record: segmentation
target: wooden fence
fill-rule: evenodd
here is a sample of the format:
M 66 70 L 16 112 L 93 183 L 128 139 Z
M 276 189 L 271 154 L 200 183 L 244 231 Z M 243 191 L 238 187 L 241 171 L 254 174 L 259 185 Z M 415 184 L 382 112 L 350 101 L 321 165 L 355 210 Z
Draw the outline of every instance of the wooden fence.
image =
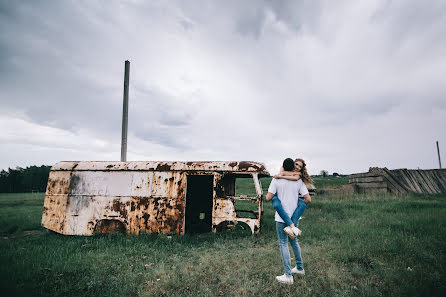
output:
M 371 167 L 367 173 L 363 173 L 351 174 L 349 177 L 349 183 L 353 185 L 358 192 L 389 192 L 397 194 L 410 192 L 432 194 L 446 193 L 446 169 L 418 170 L 399 169 L 391 170 L 385 168 Z

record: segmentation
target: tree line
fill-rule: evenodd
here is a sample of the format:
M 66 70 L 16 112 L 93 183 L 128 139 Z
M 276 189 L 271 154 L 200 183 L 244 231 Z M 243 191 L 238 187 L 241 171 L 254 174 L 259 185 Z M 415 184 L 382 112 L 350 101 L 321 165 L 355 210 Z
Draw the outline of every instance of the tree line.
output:
M 1 170 L 0 175 L 0 193 L 12 193 L 31 192 L 36 191 L 41 192 L 45 192 L 49 174 L 51 166 L 41 165 L 43 166 L 30 166 L 25 168 L 17 167 L 14 169 L 8 168 L 9 171 Z

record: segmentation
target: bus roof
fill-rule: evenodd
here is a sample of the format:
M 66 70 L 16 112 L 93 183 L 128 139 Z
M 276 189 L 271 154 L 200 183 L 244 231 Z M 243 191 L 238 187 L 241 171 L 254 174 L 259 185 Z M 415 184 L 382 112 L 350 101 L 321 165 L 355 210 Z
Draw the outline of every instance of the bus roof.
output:
M 51 170 L 54 171 L 205 171 L 228 172 L 251 173 L 257 173 L 261 176 L 269 176 L 269 173 L 266 169 L 263 163 L 248 161 L 132 161 L 128 162 L 110 161 L 63 161 L 52 166 Z

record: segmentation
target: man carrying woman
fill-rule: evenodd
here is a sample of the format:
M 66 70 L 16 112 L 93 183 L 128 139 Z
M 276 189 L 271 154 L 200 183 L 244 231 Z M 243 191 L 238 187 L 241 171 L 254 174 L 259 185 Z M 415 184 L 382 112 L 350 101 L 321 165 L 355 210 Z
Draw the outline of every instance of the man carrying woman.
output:
M 293 280 L 292 273 L 303 275 L 305 274 L 302 261 L 300 247 L 296 237 L 289 236 L 285 231 L 286 227 L 290 227 L 294 236 L 295 230 L 291 228 L 297 228 L 298 220 L 302 212 L 302 204 L 299 208 L 299 203 L 305 204 L 310 202 L 311 198 L 305 185 L 302 179 L 295 180 L 283 177 L 288 176 L 293 176 L 287 174 L 295 170 L 295 163 L 292 159 L 288 158 L 283 161 L 283 170 L 280 175 L 281 178 L 275 178 L 271 181 L 266 198 L 267 201 L 272 200 L 276 194 L 280 203 L 279 208 L 281 208 L 288 218 L 284 217 L 288 222 L 287 224 L 279 214 L 279 211 L 276 211 L 275 218 L 280 250 L 284 267 L 284 274 L 276 277 L 277 282 L 288 284 L 293 284 Z M 291 244 L 295 258 L 296 266 L 291 269 L 291 260 L 289 251 L 288 242 Z M 299 165 L 301 171 L 304 164 L 303 159 Z M 299 193 L 304 199 L 301 203 L 298 197 Z M 299 209 L 297 213 L 293 215 L 298 207 Z M 295 221 L 293 223 L 292 217 Z
M 287 215 L 282 206 L 280 199 L 275 194 L 272 200 L 272 204 L 275 209 L 279 215 L 284 221 L 286 225 L 284 231 L 292 240 L 293 238 L 301 235 L 301 230 L 297 228 L 298 226 L 298 222 L 300 218 L 304 212 L 307 204 L 311 202 L 311 198 L 308 194 L 304 199 L 298 198 L 298 204 L 296 208 L 291 217 Z M 312 184 L 312 180 L 307 171 L 305 161 L 299 158 L 294 161 L 294 167 L 292 171 L 285 171 L 283 167 L 281 167 L 279 175 L 272 176 L 276 179 L 286 179 L 292 181 L 296 181 L 301 180 L 306 186 Z

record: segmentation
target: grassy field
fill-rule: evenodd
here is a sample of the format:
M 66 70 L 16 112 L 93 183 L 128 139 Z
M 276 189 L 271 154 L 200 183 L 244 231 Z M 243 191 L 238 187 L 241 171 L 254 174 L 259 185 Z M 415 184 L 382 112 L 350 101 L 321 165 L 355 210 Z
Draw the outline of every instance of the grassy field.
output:
M 348 176 L 338 176 L 336 177 L 332 176 L 322 177 L 318 176 L 320 177 L 313 177 L 313 181 L 316 188 L 317 189 L 327 189 L 339 187 L 345 184 L 348 184 Z
M 273 278 L 283 272 L 273 220 L 273 211 L 270 203 L 265 203 L 265 217 L 260 235 L 252 236 L 242 232 L 178 236 L 139 235 L 135 236 L 116 234 L 89 237 L 65 236 L 47 232 L 40 225 L 44 194 L 0 194 L 0 231 L 1 235 L 0 274 L 2 296 L 444 296 L 446 292 L 446 195 L 436 196 L 407 195 L 401 196 L 374 195 L 341 197 L 333 196 L 315 196 L 299 225 L 304 233 L 300 240 L 306 275 L 296 279 L 293 286 L 279 285 Z M 269 185 L 263 182 L 264 189 Z
M 340 176 L 336 177 L 330 176 L 326 177 L 322 177 L 313 177 L 313 182 L 317 190 L 326 189 L 330 189 L 339 187 L 343 185 L 348 184 L 348 176 Z M 236 181 L 236 195 L 245 194 L 251 196 L 255 196 L 256 194 L 254 184 L 252 178 L 237 178 Z M 266 195 L 268 188 L 272 178 L 270 177 L 265 177 L 260 179 L 264 195 Z

